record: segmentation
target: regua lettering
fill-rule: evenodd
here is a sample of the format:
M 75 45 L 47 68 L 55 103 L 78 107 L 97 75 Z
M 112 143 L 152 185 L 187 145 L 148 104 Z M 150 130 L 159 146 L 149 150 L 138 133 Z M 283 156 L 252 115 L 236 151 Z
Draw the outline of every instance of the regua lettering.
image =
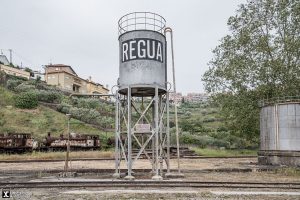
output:
M 154 60 L 156 61 L 163 62 L 163 43 L 157 40 L 145 38 L 139 38 L 137 39 L 129 40 L 122 42 L 121 47 L 121 58 L 122 62 L 125 62 L 133 60 L 142 59 Z

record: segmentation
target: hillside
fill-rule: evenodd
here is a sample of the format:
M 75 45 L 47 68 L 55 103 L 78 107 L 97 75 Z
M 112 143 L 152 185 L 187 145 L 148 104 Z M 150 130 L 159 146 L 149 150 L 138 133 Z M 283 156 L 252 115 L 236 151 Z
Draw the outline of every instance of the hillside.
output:
M 40 139 L 44 138 L 48 132 L 56 136 L 67 133 L 67 120 L 66 113 L 70 113 L 72 117 L 70 124 L 70 131 L 83 134 L 97 134 L 106 138 L 112 135 L 114 124 L 114 105 L 91 98 L 79 98 L 66 96 L 60 91 L 38 82 L 12 80 L 7 83 L 7 89 L 0 86 L 0 133 L 17 132 L 31 132 L 35 138 Z M 252 143 L 232 132 L 226 128 L 226 122 L 222 119 L 219 108 L 210 103 L 183 103 L 178 108 L 178 117 L 180 133 L 180 141 L 182 145 L 193 146 L 203 148 L 211 148 L 232 149 L 257 148 L 257 143 Z M 176 145 L 174 115 L 174 107 L 172 106 L 170 111 L 171 143 Z M 30 97 L 35 97 L 37 102 L 44 102 L 33 105 L 33 109 L 22 109 L 16 107 L 15 99 L 19 99 L 19 106 L 31 106 L 28 101 L 31 103 Z M 55 105 L 54 110 L 44 106 L 48 104 Z
M 178 111 L 178 116 L 180 120 L 178 121 L 183 122 L 187 120 L 189 121 L 196 122 L 196 126 L 200 126 L 207 130 L 216 130 L 221 128 L 224 127 L 224 122 L 220 114 L 220 111 L 218 107 L 214 107 L 207 102 L 202 102 L 204 103 L 184 103 L 179 106 Z
M 44 138 L 46 136 L 47 132 L 51 132 L 52 135 L 58 136 L 62 133 L 67 134 L 67 117 L 63 114 L 51 109 L 44 106 L 39 105 L 36 109 L 19 109 L 15 107 L 13 101 L 13 97 L 16 95 L 3 87 L 0 87 L 0 133 L 21 132 L 32 133 L 35 138 L 40 139 Z M 90 125 L 84 123 L 80 121 L 75 119 L 70 119 L 70 131 L 72 132 L 88 134 L 95 134 L 104 133 Z
M 258 147 L 258 143 L 254 143 L 247 140 L 246 138 L 242 137 L 234 132 L 230 131 L 227 127 L 226 121 L 223 119 L 220 110 L 220 108 L 208 102 L 204 102 L 202 103 L 182 103 L 178 108 L 178 118 L 180 134 L 180 141 L 181 145 L 186 145 L 201 148 L 228 149 L 255 149 Z M 176 144 L 175 134 L 174 111 L 173 106 L 170 112 L 171 122 L 170 120 L 171 134 L 171 140 L 172 144 Z

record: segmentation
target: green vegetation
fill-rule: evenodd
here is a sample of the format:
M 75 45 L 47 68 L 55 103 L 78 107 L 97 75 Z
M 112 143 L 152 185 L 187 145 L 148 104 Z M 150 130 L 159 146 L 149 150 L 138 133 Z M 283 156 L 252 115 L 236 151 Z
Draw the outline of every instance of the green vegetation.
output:
M 38 100 L 37 96 L 34 92 L 28 91 L 30 92 L 24 92 L 20 94 L 15 96 L 15 105 L 17 108 L 26 109 L 32 109 L 37 107 L 38 105 Z
M 99 101 L 99 99 L 87 98 L 73 98 L 71 99 L 65 100 L 65 102 L 63 102 L 58 106 L 57 110 L 61 112 L 66 114 L 69 113 L 75 118 L 84 122 L 100 126 L 103 128 L 113 128 L 114 122 L 113 116 L 114 114 L 114 106 L 110 104 L 103 102 Z
M 9 154 L 11 155 L 5 154 L 0 154 L 0 160 L 32 160 L 39 159 L 43 160 L 58 159 L 65 159 L 66 153 L 64 152 L 31 152 L 33 153 L 19 154 Z M 113 158 L 113 152 L 111 151 L 100 151 L 102 152 L 96 151 L 78 151 L 76 152 L 71 152 L 70 155 L 70 159 L 91 158 Z
M 197 154 L 201 156 L 222 157 L 240 156 L 255 156 L 257 155 L 257 151 L 255 150 L 231 150 L 221 149 L 201 148 L 192 148 L 196 153 Z
M 213 52 L 214 56 L 210 63 L 210 68 L 204 75 L 202 80 L 204 81 L 206 90 L 215 94 L 213 98 L 214 102 L 221 108 L 221 114 L 225 121 L 224 125 L 232 135 L 245 139 L 251 143 L 257 143 L 259 134 L 259 101 L 265 99 L 283 96 L 300 96 L 300 81 L 299 77 L 300 71 L 299 64 L 300 56 L 299 52 L 300 46 L 300 39 L 299 35 L 300 25 L 300 6 L 299 1 L 294 0 L 288 1 L 262 0 L 256 1 L 249 1 L 239 7 L 235 16 L 230 17 L 227 24 L 231 33 L 222 38 L 220 45 L 217 46 Z
M 56 136 L 67 133 L 67 118 L 65 114 L 69 113 L 72 117 L 70 123 L 71 132 L 86 134 L 99 134 L 102 142 L 102 148 L 107 149 L 111 148 L 106 143 L 107 139 L 113 135 L 110 131 L 114 126 L 114 105 L 108 103 L 95 98 L 84 98 L 70 97 L 65 95 L 55 87 L 49 86 L 39 81 L 26 81 L 15 79 L 8 79 L 6 87 L 10 90 L 0 87 L 1 94 L 0 102 L 3 106 L 0 112 L 1 119 L 0 133 L 15 132 L 31 132 L 36 139 L 41 140 L 46 136 L 47 132 L 51 132 L 52 135 Z M 222 115 L 220 115 L 220 109 L 217 104 L 208 102 L 204 103 L 182 103 L 178 110 L 180 133 L 180 143 L 199 148 L 224 149 L 242 149 L 249 148 L 253 149 L 257 148 L 257 143 L 249 142 L 245 138 L 239 137 L 231 133 L 226 126 L 225 122 Z M 175 145 L 175 136 L 174 111 L 174 106 L 170 111 L 171 124 L 170 122 L 171 132 L 171 141 Z M 31 107 L 32 100 L 39 103 Z M 13 103 L 19 101 L 22 103 L 16 104 Z M 25 108 L 35 108 L 33 109 L 23 109 Z
M 258 149 L 258 141 L 251 141 L 246 138 L 238 136 L 232 133 L 226 126 L 226 122 L 220 113 L 220 108 L 215 104 L 211 102 L 202 103 L 182 103 L 178 108 L 178 114 L 180 133 L 180 143 L 185 144 L 191 146 L 195 146 L 199 148 L 209 148 L 216 149 L 214 148 L 229 149 Z M 171 121 L 170 125 L 171 129 L 171 141 L 174 145 L 176 141 L 175 134 L 174 113 L 171 109 Z
M 46 136 L 47 132 L 51 132 L 54 136 L 58 136 L 62 133 L 67 134 L 67 119 L 66 115 L 44 106 L 39 105 L 36 109 L 19 109 L 13 106 L 14 104 L 13 99 L 15 99 L 17 95 L 13 93 L 2 87 L 0 87 L 0 107 L 1 105 L 0 114 L 0 133 L 17 132 L 21 132 L 32 133 L 35 138 L 40 140 Z M 103 134 L 103 132 L 96 128 L 90 125 L 84 123 L 78 120 L 72 118 L 70 122 L 70 128 L 71 132 L 81 133 L 88 134 Z M 104 135 L 108 137 L 112 135 L 110 133 L 106 134 Z
M 21 79 L 15 78 L 10 78 L 7 82 L 6 87 L 10 90 L 19 94 L 13 96 L 14 101 L 16 107 L 24 109 L 32 109 L 38 107 L 38 102 L 49 103 L 53 103 L 57 105 L 51 108 L 56 107 L 58 111 L 67 114 L 67 113 L 71 114 L 72 118 L 79 120 L 86 123 L 94 125 L 103 130 L 106 129 L 112 129 L 114 125 L 113 121 L 114 111 L 113 112 L 114 106 L 106 102 L 102 102 L 98 99 L 90 98 L 72 98 L 63 94 L 60 90 L 52 86 L 47 85 L 39 80 L 29 80 L 25 81 Z
M 5 106 L 9 106 L 13 105 L 13 96 L 14 96 L 12 92 L 10 92 L 3 87 L 0 86 L 0 108 L 4 107 Z

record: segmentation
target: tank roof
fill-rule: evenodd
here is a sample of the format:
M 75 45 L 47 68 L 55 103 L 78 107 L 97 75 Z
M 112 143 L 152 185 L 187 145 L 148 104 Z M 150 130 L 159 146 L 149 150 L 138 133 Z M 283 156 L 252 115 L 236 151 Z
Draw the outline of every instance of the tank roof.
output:
M 259 106 L 262 107 L 278 104 L 282 104 L 295 103 L 300 103 L 300 96 L 287 96 L 283 97 L 276 97 L 268 99 L 264 99 L 259 101 Z
M 130 31 L 141 30 L 149 30 L 161 33 L 163 33 L 166 26 L 166 21 L 162 16 L 155 13 L 149 12 L 133 12 L 125 15 L 119 19 L 118 24 L 118 29 L 119 35 L 123 35 L 122 34 Z

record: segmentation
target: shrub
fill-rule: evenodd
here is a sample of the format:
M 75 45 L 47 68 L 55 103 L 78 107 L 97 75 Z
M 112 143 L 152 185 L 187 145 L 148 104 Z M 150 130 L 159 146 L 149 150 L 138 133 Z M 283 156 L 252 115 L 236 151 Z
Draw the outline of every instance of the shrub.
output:
M 3 85 L 4 85 L 4 84 L 6 81 L 6 73 L 4 71 L 0 71 L 0 84 Z
M 22 109 L 32 109 L 37 107 L 38 106 L 38 102 L 37 95 L 33 92 L 29 91 L 31 92 L 25 92 L 20 94 L 15 97 L 15 106 Z
M 187 111 L 183 114 L 187 117 L 189 117 L 193 114 L 189 111 Z
M 61 103 L 58 107 L 57 109 L 58 111 L 63 113 L 66 114 L 70 113 L 70 110 L 72 106 L 66 103 Z
M 203 122 L 207 122 L 205 123 L 209 122 L 213 122 L 218 121 L 213 117 L 209 117 L 204 119 L 203 118 Z
M 23 82 L 28 80 L 28 79 L 24 77 L 14 76 L 16 75 L 7 74 L 8 79 L 16 80 L 20 80 L 23 81 Z
M 35 86 L 34 85 L 30 85 L 25 83 L 22 83 L 20 84 L 14 88 L 14 91 L 19 92 L 27 92 L 31 90 L 34 90 L 35 88 Z
M 207 110 L 206 111 L 205 109 L 201 111 L 202 116 L 203 115 L 206 115 L 208 113 Z
M 41 90 L 52 91 L 59 91 L 55 86 L 44 84 L 46 83 L 36 81 L 35 84 L 37 89 Z
M 13 90 L 19 85 L 24 82 L 21 80 L 20 80 L 16 79 L 18 80 L 10 79 L 8 80 L 6 85 L 9 90 Z
M 66 103 L 61 103 L 58 107 L 58 111 L 66 114 L 69 113 L 71 114 L 73 118 L 80 120 L 87 123 L 98 125 L 105 128 L 112 127 L 113 121 L 114 120 L 110 117 L 102 116 L 98 111 L 94 109 L 83 108 L 71 107 L 73 106 Z
M 63 95 L 60 92 L 54 91 L 38 90 L 40 91 L 37 91 L 38 100 L 43 102 L 52 103 L 59 103 L 61 100 Z

